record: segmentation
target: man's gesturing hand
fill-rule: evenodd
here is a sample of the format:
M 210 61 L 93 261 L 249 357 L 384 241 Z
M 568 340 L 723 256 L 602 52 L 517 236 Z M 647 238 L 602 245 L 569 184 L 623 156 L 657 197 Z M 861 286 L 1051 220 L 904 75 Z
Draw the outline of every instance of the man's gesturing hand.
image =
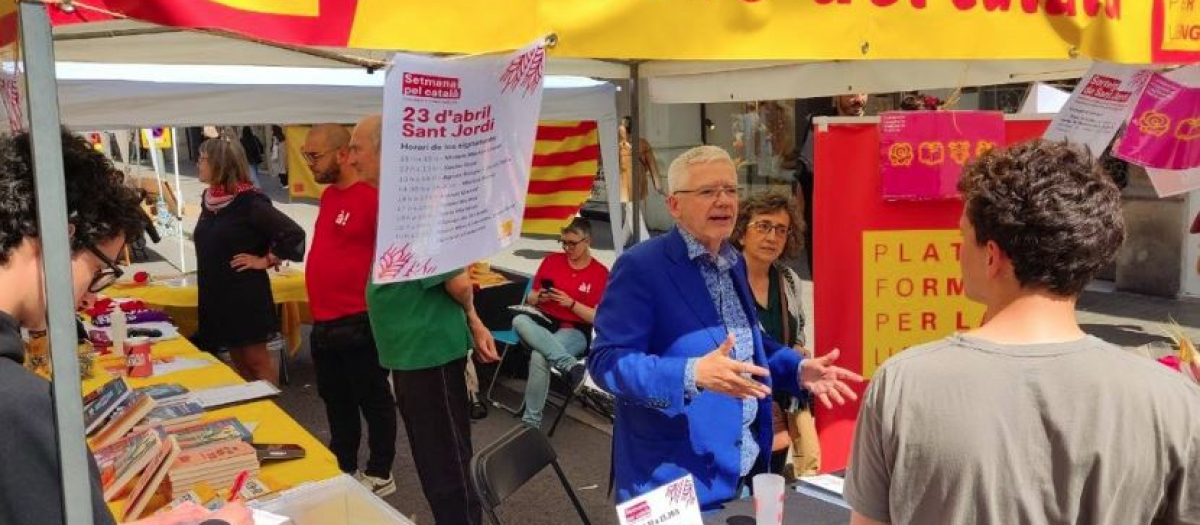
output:
M 807 390 L 820 401 L 827 408 L 832 408 L 831 399 L 840 405 L 845 403 L 847 398 L 851 400 L 857 400 L 857 395 L 845 382 L 850 381 L 861 383 L 864 379 L 859 375 L 843 368 L 831 365 L 840 355 L 839 349 L 835 349 L 824 356 L 806 359 L 801 363 L 799 377 L 801 386 Z
M 737 398 L 763 398 L 771 394 L 770 388 L 747 375 L 766 377 L 770 375 L 768 370 L 750 363 L 740 362 L 729 357 L 735 343 L 734 335 L 730 334 L 722 345 L 697 361 L 695 369 L 695 379 L 697 387 L 702 390 L 717 392 Z

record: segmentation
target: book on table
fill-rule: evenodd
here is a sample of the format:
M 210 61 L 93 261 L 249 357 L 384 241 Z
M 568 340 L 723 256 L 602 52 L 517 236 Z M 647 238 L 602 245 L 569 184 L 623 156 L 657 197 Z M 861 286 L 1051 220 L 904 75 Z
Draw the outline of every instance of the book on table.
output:
M 180 402 L 194 402 L 195 400 L 188 389 L 177 383 L 169 383 L 144 386 L 134 390 L 148 395 L 161 405 L 167 405 Z
M 247 442 L 252 441 L 252 433 L 238 420 L 233 417 L 214 421 L 194 423 L 174 430 L 170 433 L 175 436 L 182 449 L 191 449 L 228 440 L 237 440 Z
M 155 425 L 160 425 L 169 431 L 173 431 L 180 428 L 184 428 L 197 422 L 203 417 L 205 410 L 196 402 L 180 402 L 171 404 L 160 404 L 147 414 L 144 422 L 135 427 L 135 431 Z
M 83 402 L 84 409 L 83 413 L 86 435 L 92 435 L 111 414 L 130 396 L 132 391 L 124 378 L 119 377 L 106 383 L 84 397 Z
M 106 501 L 112 501 L 119 498 L 135 477 L 145 469 L 162 449 L 167 439 L 167 434 L 162 428 L 156 427 L 133 433 L 108 446 L 98 449 L 93 453 L 100 475 L 103 494 Z
M 133 393 L 118 407 L 114 411 L 110 417 L 97 431 L 91 443 L 94 448 L 101 448 L 113 443 L 122 438 L 137 426 L 156 405 L 153 399 L 142 393 Z
M 180 453 L 180 449 L 174 437 L 168 436 L 166 443 L 152 461 L 143 472 L 137 483 L 131 491 L 121 520 L 126 521 L 141 517 L 146 506 L 162 484 L 174 462 Z
M 204 483 L 216 490 L 229 490 L 240 473 L 247 470 L 251 476 L 258 475 L 260 467 L 254 447 L 242 440 L 226 440 L 215 443 L 183 450 L 170 469 L 168 479 L 172 500 L 191 490 L 197 484 Z

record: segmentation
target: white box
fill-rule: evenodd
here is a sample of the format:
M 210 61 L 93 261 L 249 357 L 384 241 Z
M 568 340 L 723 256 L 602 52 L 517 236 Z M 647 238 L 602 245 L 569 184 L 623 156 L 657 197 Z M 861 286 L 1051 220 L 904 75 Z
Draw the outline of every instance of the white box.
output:
M 416 525 L 349 475 L 343 474 L 328 480 L 304 484 L 282 492 L 274 498 L 250 503 L 250 507 L 289 517 L 295 525 Z

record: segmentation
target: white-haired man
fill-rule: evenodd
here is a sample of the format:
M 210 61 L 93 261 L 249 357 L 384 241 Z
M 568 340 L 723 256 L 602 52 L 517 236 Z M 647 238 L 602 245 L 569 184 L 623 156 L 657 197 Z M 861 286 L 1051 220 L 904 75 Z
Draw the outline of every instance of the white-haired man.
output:
M 668 205 L 677 225 L 671 232 L 634 247 L 616 262 L 595 322 L 597 333 L 588 369 L 600 386 L 619 398 L 614 439 L 614 470 L 619 502 L 628 500 L 689 473 L 694 477 L 701 505 L 708 510 L 736 496 L 750 474 L 767 471 L 771 449 L 772 423 L 770 397 L 772 386 L 799 396 L 804 388 L 827 405 L 855 396 L 845 381 L 862 381 L 857 375 L 832 365 L 839 353 L 835 350 L 820 358 L 804 359 L 799 352 L 763 337 L 741 256 L 728 242 L 739 209 L 735 165 L 723 149 L 702 145 L 684 153 L 671 163 L 668 173 Z

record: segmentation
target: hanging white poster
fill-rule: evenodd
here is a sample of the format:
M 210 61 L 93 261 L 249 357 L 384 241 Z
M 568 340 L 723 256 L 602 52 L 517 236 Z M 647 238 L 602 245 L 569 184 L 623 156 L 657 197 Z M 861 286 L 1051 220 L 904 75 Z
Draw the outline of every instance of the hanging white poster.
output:
M 490 256 L 510 245 L 521 229 L 542 93 L 545 50 L 540 42 L 510 54 L 449 58 L 437 58 L 396 54 L 386 76 L 381 146 L 380 208 L 372 279 L 376 284 L 414 280 L 456 269 Z
M 1049 140 L 1068 140 L 1073 143 L 1087 146 L 1094 157 L 1099 157 L 1105 150 L 1121 126 L 1128 118 L 1138 97 L 1150 76 L 1151 70 L 1132 66 L 1107 63 L 1097 61 L 1079 82 L 1066 104 L 1055 116 L 1043 137 Z

